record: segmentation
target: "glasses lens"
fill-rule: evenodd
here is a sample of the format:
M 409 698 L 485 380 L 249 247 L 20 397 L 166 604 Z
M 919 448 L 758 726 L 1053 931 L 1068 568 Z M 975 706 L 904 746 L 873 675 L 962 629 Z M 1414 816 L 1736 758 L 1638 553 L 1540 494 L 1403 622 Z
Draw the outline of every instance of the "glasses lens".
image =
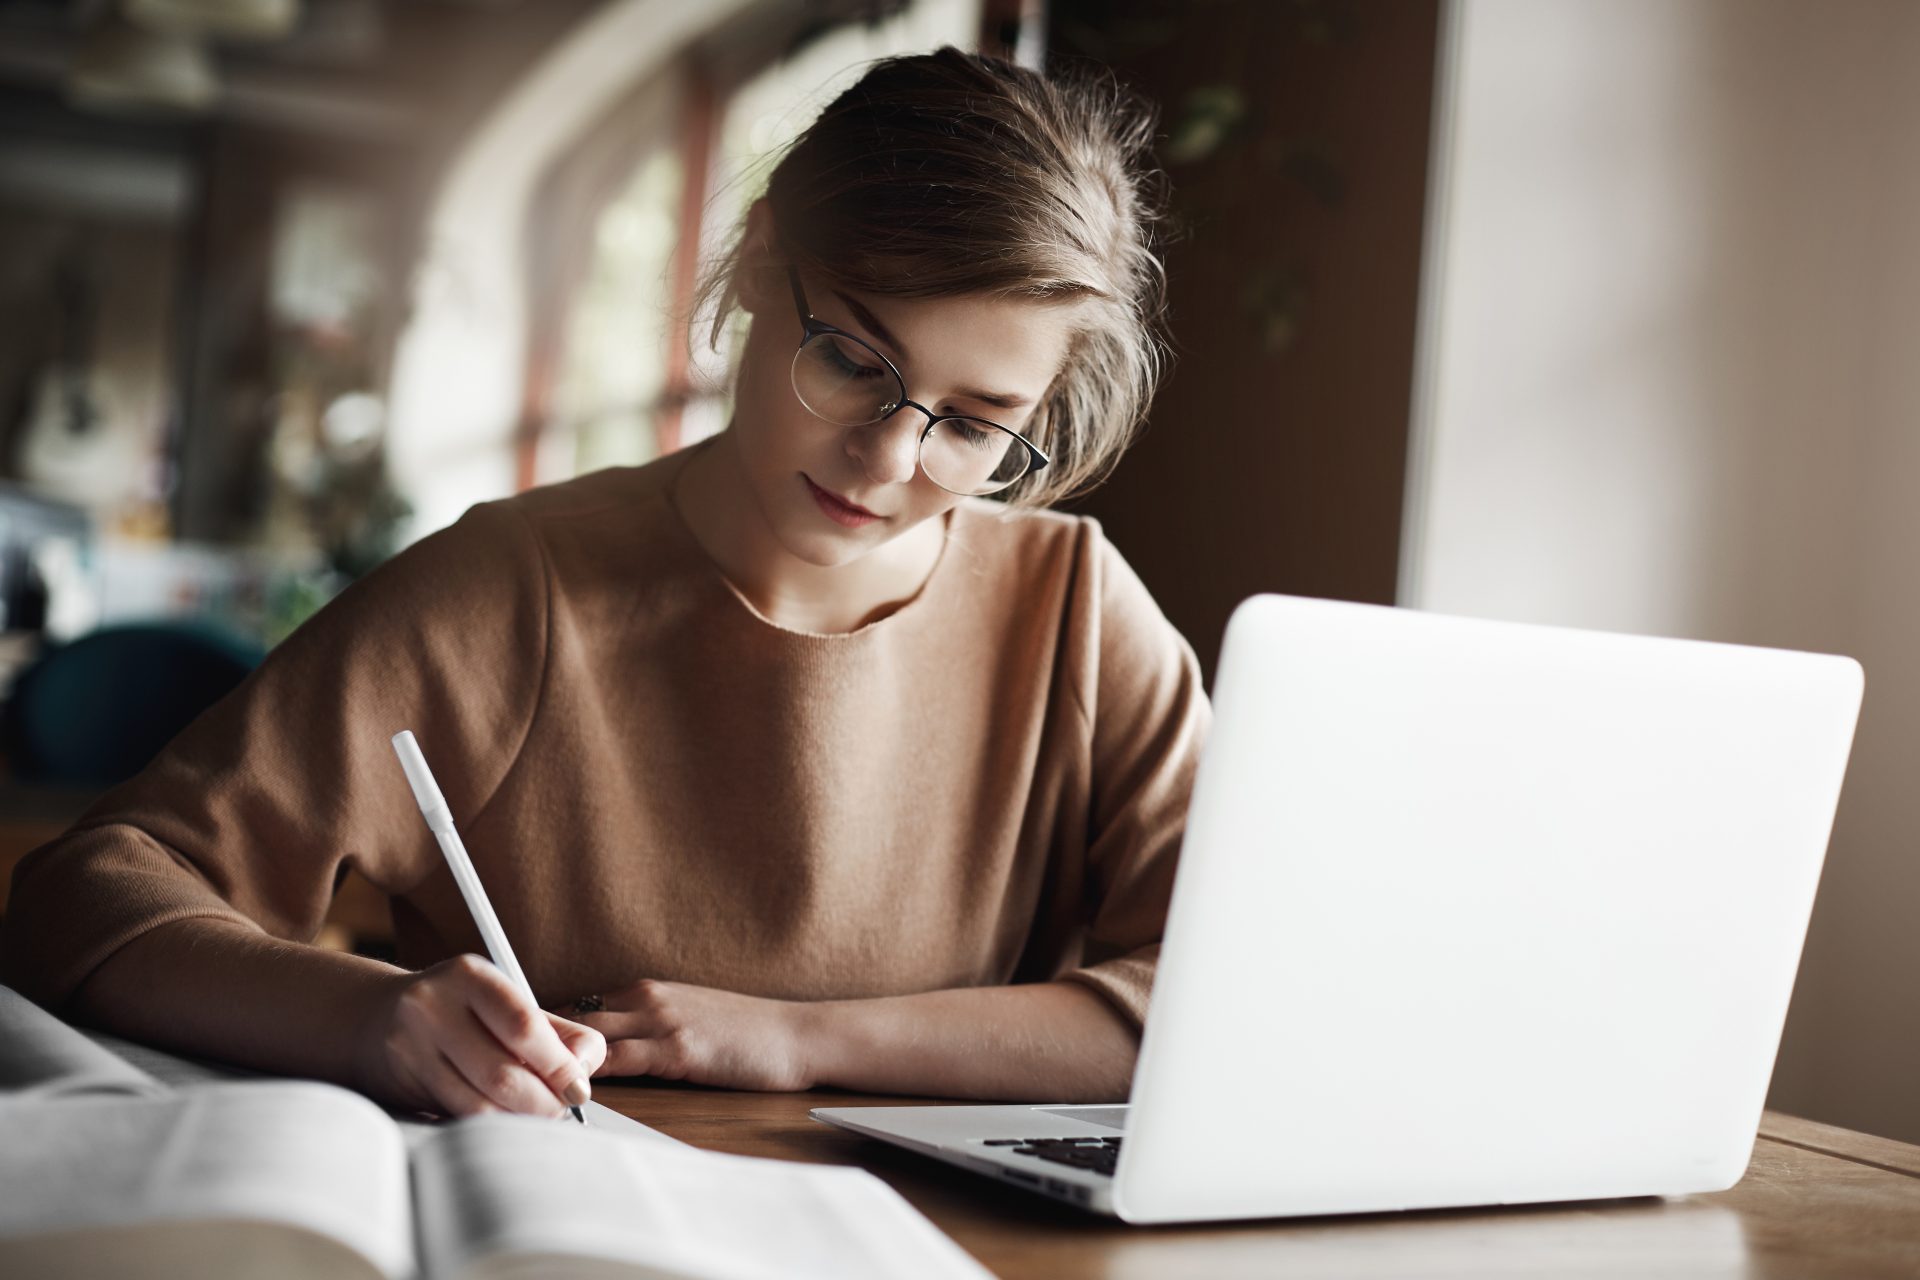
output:
M 845 335 L 820 334 L 804 343 L 797 352 L 792 370 L 793 387 L 802 404 L 819 417 L 836 424 L 854 426 L 879 421 L 894 410 L 902 396 L 897 377 L 875 352 Z
M 928 478 L 947 490 L 965 495 L 980 496 L 1000 491 L 1017 481 L 1029 469 L 1030 453 L 1008 430 L 983 420 L 958 418 L 936 421 L 921 446 L 920 463 Z

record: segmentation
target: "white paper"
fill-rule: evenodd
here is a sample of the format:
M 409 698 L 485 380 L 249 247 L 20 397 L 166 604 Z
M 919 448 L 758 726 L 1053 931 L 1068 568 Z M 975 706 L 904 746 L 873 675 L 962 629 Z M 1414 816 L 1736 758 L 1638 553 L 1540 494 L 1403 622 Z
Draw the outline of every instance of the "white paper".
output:
M 0 986 L 0 1250 L 58 1232 L 157 1223 L 251 1222 L 292 1227 L 336 1241 L 394 1280 L 486 1276 L 634 1275 L 736 1280 L 907 1276 L 983 1280 L 987 1273 L 885 1184 L 858 1169 L 745 1158 L 699 1151 L 595 1102 L 586 1105 L 588 1123 L 496 1115 L 442 1123 L 387 1112 L 358 1094 L 323 1083 L 281 1080 L 188 1059 L 68 1025 Z M 228 1228 L 205 1237 L 209 1266 L 239 1238 Z M 289 1258 L 305 1247 L 288 1238 Z
M 252 1220 L 292 1225 L 336 1239 L 397 1280 L 415 1271 L 406 1157 L 397 1129 L 378 1107 L 349 1091 L 309 1082 L 213 1083 L 160 1098 L 96 1097 L 56 1101 L 0 1098 L 0 1237 L 161 1221 Z
M 164 1085 L 13 990 L 0 985 L 0 1096 L 49 1098 L 108 1093 L 155 1096 L 167 1092 Z
M 694 1276 L 717 1280 L 786 1280 L 803 1277 L 886 1280 L 901 1276 L 984 1280 L 988 1273 L 880 1180 L 857 1168 L 749 1158 L 624 1140 L 604 1132 L 519 1117 L 486 1115 L 452 1125 L 414 1149 L 415 1201 L 422 1257 L 432 1280 L 521 1269 L 485 1264 L 515 1255 L 582 1256 L 624 1261 L 645 1275 Z

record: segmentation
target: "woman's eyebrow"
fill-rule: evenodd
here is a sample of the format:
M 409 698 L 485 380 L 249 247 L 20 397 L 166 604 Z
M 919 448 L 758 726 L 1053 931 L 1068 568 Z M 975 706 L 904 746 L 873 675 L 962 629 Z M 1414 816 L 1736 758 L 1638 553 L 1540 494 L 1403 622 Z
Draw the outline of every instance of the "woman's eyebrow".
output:
M 829 290 L 851 311 L 858 322 L 891 349 L 900 364 L 910 363 L 910 358 L 904 346 L 869 309 L 852 297 L 836 288 Z M 953 393 L 956 398 L 972 399 L 1004 408 L 1022 408 L 1032 403 L 1029 397 L 1011 393 L 993 393 L 970 389 L 960 389 Z
M 835 287 L 830 291 L 850 310 L 861 324 L 893 350 L 894 354 L 904 363 L 908 359 L 906 349 L 871 311 L 857 300 Z

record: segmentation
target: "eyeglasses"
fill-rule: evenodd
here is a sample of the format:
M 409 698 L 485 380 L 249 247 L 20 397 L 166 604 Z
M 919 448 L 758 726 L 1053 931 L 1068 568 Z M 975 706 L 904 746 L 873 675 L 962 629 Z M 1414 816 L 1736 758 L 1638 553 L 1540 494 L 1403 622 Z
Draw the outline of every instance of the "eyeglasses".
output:
M 843 426 L 864 426 L 881 422 L 903 408 L 912 408 L 928 418 L 917 444 L 917 465 L 940 488 L 965 496 L 985 496 L 1004 490 L 1024 476 L 1048 466 L 1048 456 L 1022 436 L 998 424 L 969 415 L 940 415 L 907 398 L 904 381 L 894 363 L 860 339 L 813 317 L 796 268 L 788 266 L 788 277 L 804 332 L 792 366 L 792 386 L 801 404 L 823 420 Z

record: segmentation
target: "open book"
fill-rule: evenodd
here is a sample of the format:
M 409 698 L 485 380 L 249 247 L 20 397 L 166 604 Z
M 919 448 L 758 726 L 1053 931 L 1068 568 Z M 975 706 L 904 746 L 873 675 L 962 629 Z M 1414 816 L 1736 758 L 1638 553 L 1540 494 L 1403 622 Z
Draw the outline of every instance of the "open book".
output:
M 202 1277 L 217 1274 L 401 1280 L 454 1280 L 465 1277 L 892 1277 L 985 1277 L 980 1266 L 882 1182 L 862 1170 L 720 1155 L 621 1128 L 495 1114 L 428 1127 L 403 1125 L 358 1093 L 317 1082 L 274 1080 L 217 1081 L 173 1089 L 4 988 L 0 990 L 0 1275 Z

